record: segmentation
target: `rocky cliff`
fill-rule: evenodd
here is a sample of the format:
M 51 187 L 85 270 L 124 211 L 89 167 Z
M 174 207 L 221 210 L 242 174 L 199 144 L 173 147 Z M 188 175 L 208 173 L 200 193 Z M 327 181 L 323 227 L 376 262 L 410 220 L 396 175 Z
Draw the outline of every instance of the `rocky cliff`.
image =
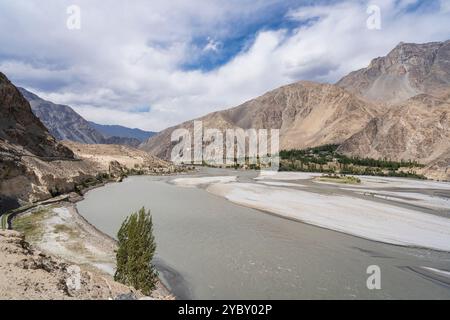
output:
M 73 159 L 73 154 L 71 150 L 58 143 L 49 133 L 46 128 L 36 116 L 32 113 L 30 105 L 15 86 L 8 80 L 4 74 L 0 73 L 0 141 L 5 153 L 9 145 L 21 146 L 17 149 L 19 153 L 30 153 L 38 157 L 58 159 Z

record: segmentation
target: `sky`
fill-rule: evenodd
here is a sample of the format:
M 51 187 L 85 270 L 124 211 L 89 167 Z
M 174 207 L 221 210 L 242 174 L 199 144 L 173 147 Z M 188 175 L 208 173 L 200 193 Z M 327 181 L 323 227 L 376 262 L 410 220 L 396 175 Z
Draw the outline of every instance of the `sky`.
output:
M 69 105 L 88 120 L 103 124 L 115 124 L 155 131 L 216 111 L 236 106 L 280 86 L 302 80 L 333 83 L 350 72 L 367 66 L 373 58 L 385 55 L 401 41 L 419 43 L 450 40 L 450 0 L 353 0 L 349 1 L 255 0 L 135 0 L 131 1 L 109 0 L 1 0 L 0 5 L 0 71 L 6 74 L 17 86 L 21 86 L 52 102 Z

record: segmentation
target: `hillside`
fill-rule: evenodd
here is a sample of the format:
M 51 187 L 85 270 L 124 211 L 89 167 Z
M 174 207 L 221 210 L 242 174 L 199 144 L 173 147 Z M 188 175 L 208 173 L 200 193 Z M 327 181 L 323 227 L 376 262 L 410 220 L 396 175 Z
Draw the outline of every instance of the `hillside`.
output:
M 371 119 L 379 114 L 377 106 L 371 103 L 363 101 L 350 93 L 334 85 L 305 82 L 298 82 L 272 91 L 232 109 L 216 112 L 197 119 L 203 121 L 204 128 L 213 128 L 224 129 L 231 128 L 280 129 L 280 144 L 282 149 L 302 148 L 333 143 L 340 143 L 363 128 Z M 178 128 L 193 128 L 193 120 L 165 130 L 148 140 L 141 148 L 161 158 L 169 159 L 171 150 L 171 133 Z
M 155 158 L 140 150 L 125 146 L 107 145 L 86 145 L 67 142 L 59 143 L 50 134 L 46 128 L 32 112 L 30 105 L 20 92 L 4 75 L 0 73 L 0 199 L 0 214 L 9 209 L 15 208 L 25 203 L 48 199 L 55 195 L 75 191 L 80 187 L 103 182 L 98 180 L 98 176 L 107 174 L 111 178 L 119 177 L 133 169 L 139 173 L 170 172 L 174 169 L 170 164 Z M 83 153 L 79 150 L 90 150 Z
M 153 133 L 137 129 L 132 129 L 120 126 L 110 126 L 98 125 L 85 119 L 69 106 L 58 104 L 45 100 L 23 88 L 18 88 L 24 97 L 30 104 L 33 112 L 42 122 L 51 134 L 59 141 L 68 140 L 81 143 L 90 144 L 115 144 L 128 145 L 136 147 L 153 134 Z
M 42 99 L 36 95 L 22 88 L 19 88 L 20 91 L 30 104 L 33 112 L 43 123 L 52 135 L 59 140 L 69 140 L 84 143 L 101 143 L 104 139 L 103 135 L 90 126 L 88 122 L 70 107 L 65 105 L 55 104 L 49 101 Z
M 351 73 L 340 80 L 337 85 L 367 99 L 379 102 L 395 103 L 403 101 L 416 95 L 424 93 L 437 96 L 444 94 L 450 89 L 450 41 L 436 42 L 421 44 L 405 43 L 401 43 L 392 50 L 387 56 L 374 59 L 367 68 L 361 69 Z
M 396 161 L 405 160 L 415 160 L 427 165 L 439 159 L 443 159 L 434 165 L 443 168 L 450 165 L 443 157 L 450 149 L 450 102 L 423 94 L 396 105 L 391 106 L 388 112 L 371 120 L 366 127 L 351 137 L 341 145 L 338 151 L 347 155 L 361 157 L 368 157 L 378 159 L 388 158 Z

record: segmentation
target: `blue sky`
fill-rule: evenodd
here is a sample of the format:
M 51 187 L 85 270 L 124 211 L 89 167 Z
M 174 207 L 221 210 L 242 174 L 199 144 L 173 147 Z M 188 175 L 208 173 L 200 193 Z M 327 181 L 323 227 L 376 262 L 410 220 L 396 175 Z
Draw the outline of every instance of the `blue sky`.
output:
M 70 105 L 89 120 L 105 124 L 118 124 L 150 130 L 161 130 L 168 126 L 218 110 L 234 106 L 282 85 L 302 80 L 307 80 L 333 83 L 349 72 L 368 65 L 372 58 L 385 55 L 400 42 L 430 42 L 450 39 L 450 0 L 374 0 L 312 1 L 290 0 L 190 0 L 154 1 L 137 0 L 127 3 L 117 0 L 102 1 L 98 0 L 2 0 L 0 4 L 0 69 L 15 83 L 28 89 L 49 100 Z M 381 10 L 381 30 L 367 29 L 367 9 L 370 4 L 376 4 Z M 81 9 L 81 30 L 69 30 L 66 25 L 68 17 L 67 7 L 74 4 Z
M 300 1 L 281 1 L 277 3 L 270 3 L 261 10 L 252 14 L 248 18 L 236 17 L 226 23 L 233 26 L 229 33 L 224 34 L 212 32 L 206 36 L 193 37 L 192 44 L 198 50 L 199 54 L 186 62 L 180 66 L 187 70 L 199 69 L 203 71 L 210 71 L 225 64 L 238 54 L 248 49 L 254 41 L 256 37 L 261 31 L 286 29 L 290 31 L 300 26 L 301 22 L 286 17 L 290 10 L 293 10 L 298 7 Z M 203 50 L 211 41 L 215 42 L 217 46 L 216 50 Z M 310 3 L 312 1 L 302 1 L 303 5 Z M 221 25 L 216 28 L 221 29 Z M 326 4 L 326 1 L 321 2 Z

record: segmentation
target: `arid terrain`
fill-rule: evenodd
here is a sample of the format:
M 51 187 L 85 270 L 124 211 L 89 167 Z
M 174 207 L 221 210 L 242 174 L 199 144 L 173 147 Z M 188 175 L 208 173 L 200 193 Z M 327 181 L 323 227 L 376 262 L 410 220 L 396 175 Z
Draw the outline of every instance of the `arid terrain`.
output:
M 0 271 L 3 275 L 0 279 L 0 299 L 7 299 L 29 300 L 42 299 L 111 299 L 118 298 L 122 295 L 131 295 L 137 297 L 143 297 L 140 293 L 133 289 L 113 281 L 111 277 L 94 270 L 80 267 L 81 282 L 81 289 L 77 290 L 71 286 L 73 277 L 72 270 L 76 270 L 72 264 L 36 249 L 27 242 L 22 234 L 16 231 L 0 230 Z
M 197 119 L 203 122 L 204 128 L 278 129 L 280 130 L 280 148 L 285 150 L 315 147 L 327 144 L 342 144 L 339 152 L 349 156 L 369 157 L 377 159 L 409 160 L 417 161 L 427 167 L 419 172 L 432 179 L 450 180 L 448 156 L 450 149 L 449 129 L 450 125 L 450 106 L 449 102 L 450 86 L 450 41 L 421 44 L 401 43 L 386 56 L 374 59 L 367 68 L 350 73 L 335 84 L 322 84 L 302 81 L 276 89 L 232 109 L 216 112 Z M 193 120 L 165 130 L 148 140 L 141 148 L 163 159 L 169 159 L 172 145 L 170 140 L 172 132 L 180 127 L 192 130 Z

